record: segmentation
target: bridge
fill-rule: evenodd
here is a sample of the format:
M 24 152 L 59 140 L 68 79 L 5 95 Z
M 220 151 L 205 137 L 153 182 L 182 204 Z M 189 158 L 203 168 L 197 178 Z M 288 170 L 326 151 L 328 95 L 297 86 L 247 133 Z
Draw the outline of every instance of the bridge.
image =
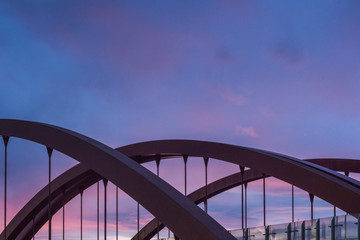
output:
M 349 173 L 360 173 L 360 161 L 352 159 L 311 159 L 303 160 L 281 154 L 258 149 L 213 142 L 186 140 L 164 140 L 145 142 L 125 146 L 114 149 L 95 140 L 70 130 L 48 124 L 18 120 L 0 119 L 0 134 L 3 140 L 4 154 L 4 199 L 3 203 L 4 227 L 0 239 L 35 239 L 40 229 L 47 225 L 48 239 L 55 239 L 53 235 L 53 216 L 62 210 L 63 228 L 61 239 L 66 239 L 65 224 L 65 210 L 68 203 L 73 199 L 80 196 L 81 206 L 79 210 L 80 232 L 80 239 L 85 239 L 83 232 L 83 203 L 84 193 L 92 186 L 97 186 L 97 232 L 91 239 L 119 239 L 119 230 L 118 211 L 116 211 L 116 234 L 109 235 L 107 231 L 107 186 L 109 182 L 116 186 L 116 207 L 118 207 L 118 190 L 121 190 L 137 202 L 137 231 L 131 239 L 160 239 L 159 232 L 168 227 L 168 238 L 188 240 L 199 239 L 349 239 L 360 239 L 360 228 L 358 222 L 360 210 L 360 182 L 350 177 Z M 44 156 L 48 161 L 47 184 L 26 203 L 12 219 L 8 219 L 7 213 L 8 203 L 8 161 L 8 147 L 14 137 L 44 145 Z M 266 181 L 267 177 L 274 177 L 292 185 L 291 199 L 292 203 L 291 222 L 275 225 L 267 225 L 266 196 Z M 228 190 L 241 186 L 241 207 L 239 229 L 228 230 L 208 214 L 208 200 Z M 248 227 L 247 189 L 249 182 L 262 180 L 263 200 L 263 225 L 256 227 Z M 183 194 L 159 177 L 160 163 L 164 158 L 182 162 L 184 167 L 184 188 Z M 187 187 L 187 167 L 188 159 L 193 157 L 202 158 L 205 172 L 204 186 L 189 194 Z M 294 187 L 300 188 L 309 194 L 311 214 L 310 219 L 305 221 L 295 221 L 294 206 Z M 238 171 L 208 184 L 208 165 L 210 158 L 233 164 Z M 52 158 L 54 150 L 60 152 L 80 163 L 65 172 L 52 179 Z M 334 206 L 334 214 L 328 218 L 315 219 L 313 205 L 315 195 Z M 140 229 L 139 209 L 141 205 L 155 217 Z M 99 233 L 99 204 L 100 199 L 104 202 L 103 237 Z M 156 162 L 156 175 L 141 165 L 149 162 Z M 104 194 L 101 199 L 98 186 L 103 184 Z M 342 210 L 347 214 L 339 216 L 336 213 L 336 207 Z M 204 203 L 204 210 L 196 205 Z

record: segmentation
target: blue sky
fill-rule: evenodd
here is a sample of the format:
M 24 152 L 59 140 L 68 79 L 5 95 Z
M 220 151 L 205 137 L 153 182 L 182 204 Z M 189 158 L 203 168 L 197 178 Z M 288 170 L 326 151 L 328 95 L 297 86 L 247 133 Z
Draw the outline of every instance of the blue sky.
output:
M 360 113 L 358 109 L 360 102 L 360 1 L 147 1 L 67 1 L 22 1 L 0 2 L 0 9 L 0 117 L 39 121 L 61 126 L 82 133 L 114 147 L 147 140 L 181 138 L 215 141 L 266 149 L 300 158 L 333 157 L 359 158 Z M 43 152 L 34 150 L 33 156 L 16 153 L 18 165 L 28 166 L 35 171 L 44 168 L 35 166 Z M 215 198 L 213 206 L 224 222 L 232 218 Z M 65 169 L 75 163 L 60 155 L 58 169 Z M 261 214 L 254 214 L 254 224 L 261 223 Z M 23 174 L 23 170 L 13 168 L 12 175 Z M 19 145 L 27 149 L 33 145 L 19 141 Z M 42 186 L 45 176 L 34 189 Z M 195 174 L 202 171 L 199 165 Z M 227 171 L 234 172 L 233 166 Z

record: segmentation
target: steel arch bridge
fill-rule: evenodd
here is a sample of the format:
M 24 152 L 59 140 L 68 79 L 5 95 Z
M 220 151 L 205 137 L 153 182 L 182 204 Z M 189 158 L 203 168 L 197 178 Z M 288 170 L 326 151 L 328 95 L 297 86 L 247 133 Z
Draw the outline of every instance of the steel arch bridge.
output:
M 308 192 L 311 200 L 316 196 L 330 203 L 355 217 L 359 217 L 360 209 L 360 182 L 348 177 L 350 172 L 360 172 L 360 161 L 348 159 L 316 159 L 302 160 L 280 154 L 262 150 L 219 143 L 189 140 L 164 140 L 138 143 L 114 149 L 78 133 L 65 129 L 47 124 L 18 120 L 0 119 L 0 134 L 3 138 L 5 147 L 4 204 L 4 222 L 7 223 L 6 215 L 7 163 L 7 148 L 10 138 L 16 137 L 32 141 L 46 146 L 49 162 L 49 183 L 27 203 L 6 226 L 1 234 L 0 239 L 31 239 L 45 223 L 49 223 L 49 239 L 51 239 L 51 226 L 52 216 L 76 196 L 82 195 L 86 189 L 102 180 L 106 184 L 109 180 L 154 215 L 156 219 L 151 220 L 147 225 L 137 232 L 133 239 L 150 239 L 166 226 L 172 231 L 176 239 L 237 239 L 207 213 L 207 203 L 208 199 L 229 189 L 238 186 L 242 187 L 242 221 L 243 237 L 248 239 L 247 224 L 246 190 L 248 182 L 263 179 L 264 186 L 264 219 L 265 239 L 269 239 L 270 234 L 265 221 L 265 180 L 267 176 L 272 176 Z M 185 195 L 145 168 L 140 164 L 151 161 L 156 161 L 158 176 L 161 159 L 183 159 L 185 170 Z M 188 157 L 203 157 L 205 165 L 205 186 L 188 195 L 186 187 L 186 166 Z M 207 166 L 209 159 L 215 159 L 239 165 L 239 172 L 225 177 L 209 184 L 207 182 Z M 81 163 L 63 173 L 55 179 L 51 180 L 51 159 L 53 150 L 57 150 Z M 205 212 L 195 205 L 204 202 Z M 106 226 L 103 234 L 106 240 Z M 105 227 L 106 225 L 106 210 L 105 212 Z M 331 229 L 335 229 L 334 223 Z M 344 175 L 337 172 L 344 172 Z

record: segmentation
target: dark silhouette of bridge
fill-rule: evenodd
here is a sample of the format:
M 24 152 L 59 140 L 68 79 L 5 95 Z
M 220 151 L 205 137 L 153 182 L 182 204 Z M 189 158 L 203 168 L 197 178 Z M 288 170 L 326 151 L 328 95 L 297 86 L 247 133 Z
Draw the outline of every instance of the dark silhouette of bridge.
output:
M 359 239 L 360 230 L 357 221 L 360 211 L 360 183 L 348 176 L 351 172 L 360 173 L 360 161 L 349 159 L 314 159 L 302 160 L 268 151 L 226 144 L 191 140 L 163 140 L 138 143 L 114 149 L 76 132 L 46 124 L 26 121 L 2 119 L 0 123 L 0 133 L 3 139 L 5 150 L 4 163 L 4 223 L 7 223 L 7 148 L 11 138 L 21 138 L 44 145 L 47 149 L 48 167 L 48 184 L 29 201 L 4 228 L 0 239 L 32 239 L 44 224 L 48 223 L 49 240 L 52 238 L 52 216 L 59 211 L 73 198 L 80 195 L 82 204 L 83 194 L 85 190 L 96 183 L 98 188 L 101 181 L 104 185 L 104 239 L 107 239 L 106 188 L 108 180 L 117 186 L 116 190 L 121 189 L 138 203 L 138 210 L 137 214 L 138 226 L 137 232 L 133 239 L 150 239 L 155 236 L 159 237 L 158 232 L 165 227 L 172 231 L 175 239 L 309 239 Z M 266 179 L 269 175 L 292 185 L 292 221 L 283 225 L 271 226 L 266 223 Z M 227 190 L 241 185 L 241 230 L 229 231 L 207 214 L 208 199 Z M 247 183 L 260 179 L 263 181 L 263 225 L 258 228 L 247 228 Z M 159 170 L 161 159 L 180 159 L 184 164 L 184 195 L 159 177 Z M 205 177 L 205 185 L 192 193 L 187 193 L 187 161 L 189 157 L 200 157 L 204 159 Z M 311 217 L 308 221 L 298 222 L 294 221 L 294 186 L 308 192 L 311 205 Z M 227 176 L 208 184 L 207 173 L 209 159 L 216 159 L 238 165 L 238 173 Z M 59 151 L 76 160 L 80 163 L 54 179 L 51 178 L 51 161 L 53 150 Z M 314 195 L 334 205 L 334 216 L 328 219 L 313 219 L 313 203 Z M 140 230 L 139 224 L 139 208 L 140 204 L 156 217 Z M 157 168 L 157 175 L 152 173 L 140 164 L 155 160 Z M 346 216 L 336 216 L 336 207 L 346 212 Z M 116 221 L 116 239 L 118 239 L 118 215 Z M 204 210 L 200 209 L 197 204 L 204 202 Z M 81 206 L 81 236 L 82 240 L 82 205 Z M 99 212 L 96 220 L 99 227 Z M 66 234 L 63 229 L 63 240 Z M 96 238 L 100 238 L 98 230 Z M 97 197 L 99 202 L 99 190 Z

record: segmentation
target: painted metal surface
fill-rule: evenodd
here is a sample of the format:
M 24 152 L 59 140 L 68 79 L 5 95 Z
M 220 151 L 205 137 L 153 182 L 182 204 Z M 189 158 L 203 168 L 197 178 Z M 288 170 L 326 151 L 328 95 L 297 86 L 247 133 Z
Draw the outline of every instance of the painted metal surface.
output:
M 113 183 L 142 205 L 162 222 L 163 222 L 182 239 L 236 239 L 230 234 L 222 226 L 196 206 L 196 205 L 167 183 L 153 174 L 148 170 L 117 151 L 103 144 L 78 133 L 65 129 L 51 125 L 33 122 L 17 120 L 2 119 L 0 122 L 0 135 L 11 136 L 25 139 L 45 145 L 61 152 L 84 164 L 84 165 Z
M 360 200 L 360 182 L 347 177 L 332 170 L 310 162 L 304 161 L 280 154 L 267 151 L 226 144 L 201 141 L 187 140 L 159 140 L 134 144 L 118 148 L 119 151 L 135 159 L 143 159 L 139 161 L 146 161 L 156 155 L 173 156 L 179 156 L 182 154 L 199 157 L 206 157 L 221 160 L 254 169 L 267 175 L 273 176 L 288 183 L 292 184 L 315 195 L 340 208 L 346 212 L 356 215 L 360 213 L 360 206 L 358 203 Z M 330 189 L 323 186 L 332 186 Z
M 70 200 L 80 194 L 81 189 L 85 190 L 103 178 L 80 163 L 62 174 L 52 182 L 52 208 L 51 213 L 55 213 Z M 47 201 L 48 197 L 47 192 L 49 187 L 47 185 L 25 205 L 8 225 L 8 231 L 11 233 L 20 231 L 19 239 L 30 239 L 35 231 L 35 234 L 47 221 L 48 205 Z M 227 190 L 241 185 L 242 181 L 241 172 L 224 177 L 208 185 L 208 199 Z M 154 219 L 142 228 L 139 235 L 134 236 L 133 239 L 150 239 L 160 230 L 164 228 L 163 224 L 159 224 L 159 229 L 157 229 L 157 221 Z M 261 179 L 263 174 L 253 169 L 244 171 L 243 181 L 246 185 L 249 182 Z M 206 193 L 205 186 L 188 195 L 189 199 L 198 204 L 204 201 Z M 337 159 L 339 170 L 348 164 L 356 165 L 353 172 L 360 173 L 360 160 Z M 327 159 L 327 161 L 318 161 L 322 164 L 330 164 L 335 159 Z M 38 216 L 33 230 L 32 226 L 33 222 L 30 216 Z M 316 159 L 310 161 L 317 163 Z M 12 233 L 10 236 L 14 236 Z
M 230 189 L 239 186 L 244 182 L 245 186 L 250 182 L 262 179 L 264 175 L 260 172 L 255 170 L 250 169 L 245 171 L 244 172 L 243 180 L 242 177 L 241 172 L 230 175 L 213 182 L 208 185 L 208 199 Z M 345 169 L 348 164 L 352 166 L 353 173 L 360 173 L 360 160 L 348 159 L 319 159 L 319 165 L 323 166 L 327 166 L 331 165 L 333 170 L 339 170 Z M 147 240 L 151 239 L 157 232 L 156 226 L 155 219 L 152 219 L 148 224 L 144 226 L 140 232 L 140 239 Z M 204 202 L 206 193 L 205 187 L 200 188 L 188 195 L 189 198 L 197 204 Z M 310 161 L 313 163 L 318 163 L 316 159 L 311 159 L 303 161 Z M 160 224 L 159 227 L 160 230 L 164 228 L 164 224 Z M 136 240 L 138 236 L 136 234 L 131 240 Z
M 299 181 L 295 176 L 291 178 L 288 174 L 277 171 L 278 166 L 282 166 L 283 170 L 296 169 L 296 175 L 303 173 L 315 180 L 319 180 L 323 184 L 335 184 L 336 189 L 340 188 L 348 196 L 356 197 L 355 201 L 359 201 L 359 183 L 330 170 L 311 163 L 307 163 L 303 161 L 278 154 L 259 150 L 217 143 L 185 140 L 165 140 L 134 144 L 117 149 L 140 162 L 153 160 L 159 156 L 163 158 L 179 157 L 185 155 L 191 156 L 208 157 L 235 163 L 240 165 L 254 168 L 295 185 L 318 196 L 331 203 L 337 202 L 332 193 L 324 195 L 322 190 L 316 188 L 320 183 L 310 184 L 315 186 L 315 190 L 308 184 L 308 180 Z M 154 186 L 158 184 L 157 193 L 161 190 L 163 182 L 159 181 L 151 172 L 145 172 L 143 168 L 137 169 L 139 165 L 122 155 L 104 145 L 86 137 L 68 130 L 44 124 L 14 120 L 0 120 L 0 134 L 24 138 L 47 145 L 83 162 L 96 173 L 95 182 L 99 179 L 99 175 L 104 176 L 116 184 L 124 185 L 115 175 L 113 171 L 105 167 L 98 169 L 99 158 L 103 155 L 112 166 L 116 165 L 130 169 L 129 171 L 135 171 L 131 176 L 144 174 L 143 178 L 149 178 L 155 181 Z M 14 232 L 19 231 L 20 221 L 23 227 L 27 226 L 23 220 L 30 217 L 21 210 L 9 225 L 7 230 Z M 355 214 L 359 212 L 358 208 L 347 201 L 344 205 L 337 206 L 348 212 Z M 26 205 L 31 216 L 34 217 L 36 204 L 34 198 Z M 329 164 L 330 168 L 340 167 L 341 171 L 352 170 L 341 165 L 341 159 L 335 159 L 336 164 Z M 56 212 L 62 205 L 64 201 L 59 201 L 59 205 L 51 204 L 51 213 Z M 211 197 L 211 184 L 208 184 L 208 197 Z M 56 189 L 51 195 L 52 202 L 59 198 L 54 197 Z M 140 193 L 133 193 L 133 199 L 139 198 Z M 156 198 L 160 197 L 147 192 L 151 196 Z M 128 186 L 123 186 L 122 190 L 130 188 Z M 86 184 L 90 184 L 90 180 L 86 179 Z M 46 223 L 46 216 L 42 216 L 44 220 Z M 52 188 L 56 184 L 51 182 Z M 75 196 L 80 193 L 74 191 Z M 140 196 L 147 199 L 149 196 Z M 130 175 L 125 170 L 124 174 Z M 42 221 L 37 221 L 39 226 Z M 175 199 L 175 202 L 183 200 Z M 188 239 L 181 236 L 177 233 L 183 239 Z M 47 209 L 44 205 L 42 209 Z M 175 190 L 177 194 L 181 194 Z

